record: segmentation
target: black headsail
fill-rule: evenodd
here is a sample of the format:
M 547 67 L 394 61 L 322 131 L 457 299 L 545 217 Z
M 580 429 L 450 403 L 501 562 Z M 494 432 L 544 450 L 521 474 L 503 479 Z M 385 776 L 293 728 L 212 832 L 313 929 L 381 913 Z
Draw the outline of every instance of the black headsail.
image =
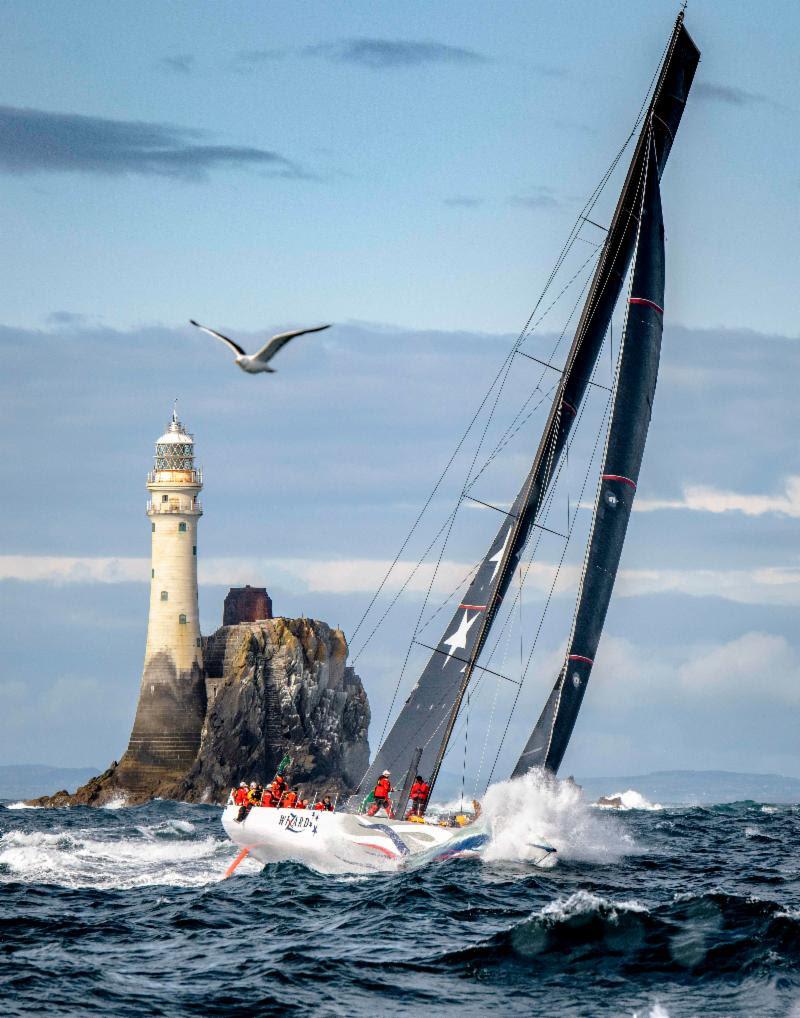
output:
M 516 777 L 538 766 L 556 773 L 564 755 L 577 718 L 594 661 L 614 585 L 640 471 L 656 387 L 661 347 L 664 298 L 664 232 L 655 152 L 646 167 L 639 239 L 636 251 L 626 323 L 619 356 L 611 419 L 597 492 L 592 525 L 567 652 L 558 679 L 512 775 Z
M 683 17 L 679 14 L 615 212 L 601 254 L 531 470 L 456 613 L 358 788 L 361 797 L 371 791 L 382 770 L 390 770 L 395 786 L 403 786 L 412 760 L 431 785 L 435 782 L 467 688 L 498 609 L 541 508 L 585 394 L 635 247 L 648 146 L 655 146 L 659 173 L 665 165 L 700 55 L 683 26 Z

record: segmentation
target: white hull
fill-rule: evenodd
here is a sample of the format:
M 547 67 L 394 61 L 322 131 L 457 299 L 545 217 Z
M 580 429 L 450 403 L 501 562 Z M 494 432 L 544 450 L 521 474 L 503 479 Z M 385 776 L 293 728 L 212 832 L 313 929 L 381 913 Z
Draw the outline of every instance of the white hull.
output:
M 433 824 L 390 820 L 384 817 L 314 811 L 255 807 L 241 823 L 237 823 L 238 807 L 230 805 L 225 808 L 222 819 L 224 829 L 233 842 L 263 863 L 296 861 L 322 872 L 362 872 L 412 866 L 478 853 L 489 843 L 490 835 L 487 823 L 480 819 L 462 828 L 443 827 Z M 541 857 L 533 861 L 538 866 L 554 865 L 556 850 L 543 845 Z

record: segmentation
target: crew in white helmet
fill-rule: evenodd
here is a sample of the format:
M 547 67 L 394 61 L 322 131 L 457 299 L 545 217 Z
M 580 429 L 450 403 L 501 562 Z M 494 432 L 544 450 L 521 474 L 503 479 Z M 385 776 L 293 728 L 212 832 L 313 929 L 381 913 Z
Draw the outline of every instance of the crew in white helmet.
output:
M 373 794 L 373 802 L 368 811 L 368 815 L 372 816 L 376 814 L 379 809 L 383 808 L 390 819 L 394 817 L 390 795 L 393 790 L 390 780 L 390 772 L 385 769 L 377 782 Z

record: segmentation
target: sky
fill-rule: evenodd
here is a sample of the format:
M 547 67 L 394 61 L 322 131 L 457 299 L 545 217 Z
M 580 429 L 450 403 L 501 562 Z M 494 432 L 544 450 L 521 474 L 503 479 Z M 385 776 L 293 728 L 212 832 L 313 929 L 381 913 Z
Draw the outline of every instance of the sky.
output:
M 4 652 L 0 675 L 0 762 L 104 766 L 123 752 L 135 709 L 146 631 L 148 560 L 145 475 L 176 396 L 205 471 L 199 554 L 202 631 L 217 627 L 228 585 L 267 585 L 279 614 L 312 616 L 344 627 L 371 699 L 375 747 L 431 573 L 421 570 L 366 648 L 359 618 L 535 303 L 572 223 L 632 127 L 677 12 L 673 4 L 593 3 L 222 4 L 54 5 L 28 1 L 0 5 L 7 54 L 0 69 L 0 169 L 3 207 L 0 440 L 6 495 L 1 505 L 0 596 Z M 667 242 L 667 307 L 662 367 L 648 446 L 619 579 L 587 698 L 563 769 L 580 775 L 632 773 L 678 766 L 800 774 L 795 722 L 800 692 L 798 524 L 800 497 L 794 382 L 800 368 L 797 321 L 798 93 L 794 49 L 800 15 L 797 5 L 695 2 L 686 21 L 704 56 L 662 185 Z M 576 532 L 557 578 L 558 544 L 540 544 L 519 617 L 509 621 L 494 664 L 520 669 L 519 635 L 530 649 L 554 578 L 555 586 L 495 776 L 505 776 L 554 679 L 568 629 L 597 467 L 590 459 L 604 400 L 598 389 L 553 505 L 554 521 L 576 512 Z M 574 281 L 527 342 L 529 353 L 558 362 L 599 238 L 585 225 L 559 280 Z M 222 346 L 187 325 L 190 316 L 235 336 L 249 350 L 278 328 L 332 322 L 334 328 L 286 347 L 274 376 L 243 376 Z M 511 501 L 530 461 L 548 406 L 540 405 L 481 479 L 481 498 L 501 506 Z M 433 590 L 441 600 L 482 554 L 497 527 L 496 513 L 462 509 Z M 401 559 L 411 567 L 452 507 L 464 464 L 458 459 Z M 531 362 L 515 364 L 489 432 L 487 450 L 541 381 Z M 502 717 L 512 687 L 483 682 L 476 691 L 469 745 L 492 757 L 475 720 Z M 609 218 L 627 155 L 592 213 L 601 223 Z M 454 750 L 447 780 L 458 781 Z

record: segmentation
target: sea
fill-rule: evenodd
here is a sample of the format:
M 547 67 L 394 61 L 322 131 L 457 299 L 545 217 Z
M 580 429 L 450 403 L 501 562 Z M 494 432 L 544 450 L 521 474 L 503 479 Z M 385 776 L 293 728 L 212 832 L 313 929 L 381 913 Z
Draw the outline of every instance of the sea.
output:
M 800 807 L 750 801 L 700 806 L 651 803 L 634 789 L 607 789 L 622 795 L 623 809 L 593 807 L 579 790 L 564 785 L 547 788 L 525 781 L 494 786 L 483 803 L 495 834 L 484 854 L 404 871 L 318 873 L 292 861 L 263 868 L 247 858 L 228 880 L 223 876 L 237 854 L 220 826 L 220 807 L 156 801 L 132 809 L 117 801 L 106 808 L 32 809 L 5 800 L 0 809 L 0 1015 L 190 1016 L 313 1015 L 317 1016 L 454 1015 L 638 1016 L 644 1018 L 738 1015 L 800 1017 Z M 557 848 L 558 863 L 546 871 L 531 863 L 532 845 L 545 838 Z

